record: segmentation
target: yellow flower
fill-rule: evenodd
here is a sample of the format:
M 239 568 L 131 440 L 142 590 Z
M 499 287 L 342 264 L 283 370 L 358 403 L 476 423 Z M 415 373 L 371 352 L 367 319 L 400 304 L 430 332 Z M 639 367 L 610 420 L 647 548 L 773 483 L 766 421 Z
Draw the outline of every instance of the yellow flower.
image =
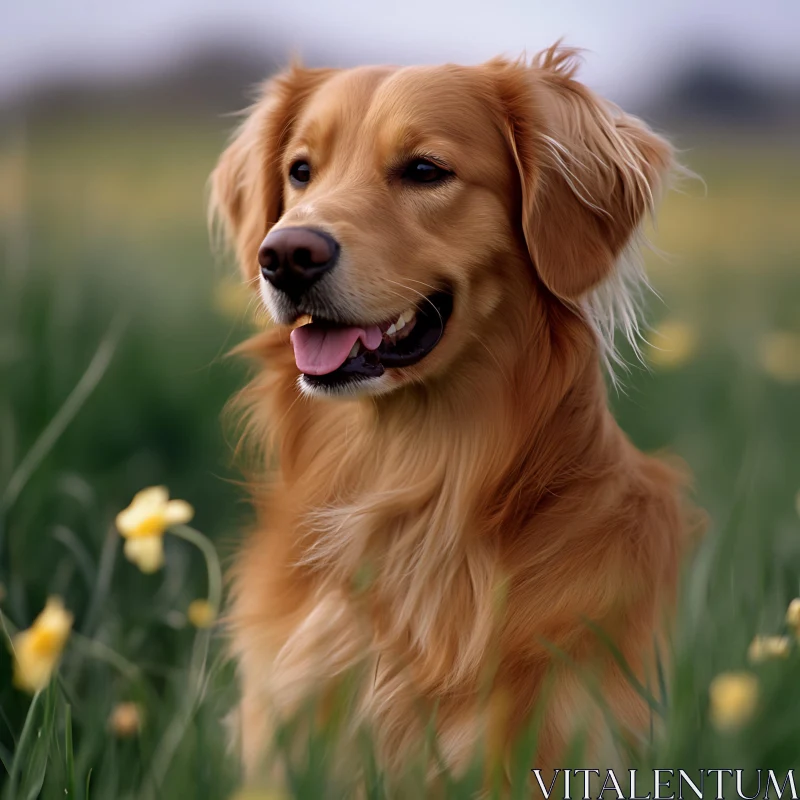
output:
M 758 679 L 753 674 L 746 672 L 727 672 L 719 675 L 713 679 L 709 688 L 710 702 L 710 718 L 715 727 L 721 731 L 729 731 L 738 729 L 747 723 L 753 716 L 758 705 L 759 691 Z
M 652 365 L 667 369 L 679 366 L 687 361 L 693 354 L 696 348 L 697 334 L 695 328 L 687 323 L 677 320 L 666 320 L 659 327 L 648 335 L 647 359 Z
M 283 791 L 275 789 L 245 789 L 237 792 L 230 800 L 289 800 L 289 796 Z
M 108 722 L 110 731 L 120 738 L 127 738 L 135 735 L 140 731 L 142 722 L 142 716 L 139 705 L 133 702 L 123 702 L 116 705 L 112 711 Z
M 786 618 L 787 625 L 793 629 L 796 634 L 800 635 L 800 598 L 795 598 L 790 603 L 787 609 Z
M 198 599 L 191 602 L 188 607 L 187 616 L 190 622 L 197 628 L 205 628 L 210 627 L 214 624 L 216 617 L 215 611 L 209 602 L 204 599 Z
M 759 359 L 762 367 L 769 376 L 778 381 L 785 383 L 793 383 L 800 382 L 800 334 L 787 331 L 773 331 L 762 336 L 759 342 Z
M 145 489 L 137 493 L 128 507 L 116 516 L 116 525 L 121 535 L 126 539 L 124 550 L 126 557 L 140 568 L 143 572 L 152 573 L 159 569 L 164 563 L 163 543 L 162 538 L 167 528 L 172 525 L 189 522 L 194 514 L 193 508 L 183 500 L 170 500 L 166 487 L 159 486 Z
M 757 636 L 753 640 L 748 650 L 748 659 L 753 663 L 759 663 L 774 658 L 782 658 L 788 656 L 790 645 L 790 641 L 788 637 L 784 636 Z
M 12 640 L 14 660 L 14 682 L 17 687 L 32 694 L 46 687 L 58 663 L 72 627 L 73 615 L 66 611 L 60 598 L 50 597 L 44 609 L 34 621 L 30 628 L 15 635 Z

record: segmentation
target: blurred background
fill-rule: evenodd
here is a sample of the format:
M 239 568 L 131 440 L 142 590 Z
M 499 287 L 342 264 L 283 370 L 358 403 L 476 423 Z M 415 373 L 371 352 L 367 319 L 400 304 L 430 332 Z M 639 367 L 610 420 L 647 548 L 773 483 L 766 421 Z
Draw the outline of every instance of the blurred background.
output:
M 540 50 L 558 39 L 587 50 L 582 80 L 667 134 L 702 180 L 685 182 L 663 205 L 647 262 L 655 294 L 648 298 L 648 370 L 635 365 L 612 400 L 623 426 L 641 448 L 677 451 L 694 470 L 697 499 L 712 515 L 712 538 L 735 528 L 737 553 L 721 590 L 703 595 L 708 617 L 692 634 L 719 643 L 704 669 L 708 675 L 743 654 L 754 631 L 775 625 L 788 599 L 798 593 L 800 531 L 795 504 L 800 475 L 800 5 L 793 1 L 681 0 L 536 3 L 405 0 L 401 3 L 166 0 L 117 3 L 40 1 L 4 4 L 0 29 L 0 497 L 0 607 L 9 623 L 25 628 L 53 592 L 65 597 L 81 634 L 144 670 L 146 690 L 98 660 L 69 651 L 65 664 L 76 729 L 76 768 L 84 779 L 92 767 L 98 797 L 121 797 L 136 790 L 184 698 L 196 634 L 187 621 L 188 602 L 206 592 L 203 560 L 182 543 L 168 542 L 166 569 L 146 577 L 121 558 L 112 518 L 141 487 L 161 483 L 196 507 L 195 525 L 214 538 L 225 562 L 248 516 L 232 455 L 236 434 L 219 419 L 226 402 L 246 378 L 242 366 L 224 355 L 261 323 L 231 264 L 211 254 L 205 218 L 205 182 L 255 84 L 298 54 L 308 65 L 463 62 Z M 221 797 L 236 783 L 236 768 L 224 765 L 220 720 L 233 695 L 231 672 L 220 660 L 213 673 L 216 690 L 190 706 L 193 721 L 159 779 L 182 797 Z M 0 762 L 12 762 L 30 699 L 10 687 L 11 659 L 0 647 Z M 116 703 L 133 699 L 147 711 L 135 742 L 106 736 L 106 720 Z M 36 445 L 55 418 L 67 422 L 50 437 Z M 64 404 L 80 384 L 78 403 L 63 417 Z

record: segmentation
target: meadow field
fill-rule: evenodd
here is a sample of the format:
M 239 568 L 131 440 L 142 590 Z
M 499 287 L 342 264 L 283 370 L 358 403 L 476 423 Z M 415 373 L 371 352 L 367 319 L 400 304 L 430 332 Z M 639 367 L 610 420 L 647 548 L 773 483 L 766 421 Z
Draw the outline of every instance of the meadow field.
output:
M 220 419 L 227 400 L 246 379 L 244 367 L 225 353 L 263 323 L 226 260 L 213 257 L 205 224 L 205 180 L 225 140 L 227 123 L 144 116 L 74 114 L 53 124 L 10 122 L 0 141 L 0 613 L 0 797 L 11 798 L 230 798 L 240 789 L 236 763 L 227 752 L 222 721 L 236 695 L 234 671 L 225 659 L 222 633 L 190 603 L 207 598 L 218 563 L 226 566 L 249 514 L 234 460 L 236 432 Z M 653 734 L 635 747 L 634 762 L 644 768 L 741 768 L 755 781 L 755 768 L 800 769 L 800 650 L 785 613 L 800 587 L 800 154 L 793 142 L 685 132 L 679 139 L 685 162 L 705 179 L 668 196 L 652 239 L 663 254 L 647 258 L 655 294 L 648 299 L 647 369 L 634 364 L 610 397 L 623 427 L 643 449 L 674 451 L 688 462 L 695 476 L 695 500 L 710 514 L 710 529 L 684 579 L 679 626 L 664 668 L 675 673 L 667 698 L 653 686 Z M 127 559 L 113 520 L 140 489 L 160 484 L 196 509 L 192 525 L 215 543 L 215 554 L 167 534 L 165 569 L 146 575 Z M 57 677 L 34 695 L 15 686 L 10 641 L 31 624 L 52 595 L 61 596 L 74 621 Z M 291 763 L 291 796 L 307 798 L 351 797 L 354 789 L 334 776 L 325 743 L 335 729 L 310 742 Z M 417 772 L 392 790 L 365 756 L 365 797 L 421 798 Z M 708 692 L 716 676 L 737 674 L 733 724 L 722 724 Z M 513 796 L 524 797 L 528 766 L 535 766 L 534 737 L 521 743 Z M 448 786 L 447 797 L 471 797 L 486 778 L 476 757 L 476 769 Z M 781 637 L 771 658 L 747 658 L 756 635 Z

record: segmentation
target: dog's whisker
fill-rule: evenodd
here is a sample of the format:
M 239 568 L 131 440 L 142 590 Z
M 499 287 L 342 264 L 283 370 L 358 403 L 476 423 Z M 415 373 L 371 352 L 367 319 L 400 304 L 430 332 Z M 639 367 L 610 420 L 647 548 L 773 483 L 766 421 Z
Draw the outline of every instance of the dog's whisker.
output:
M 409 278 L 405 278 L 406 281 L 409 281 L 414 283 L 418 283 L 430 289 L 434 292 L 438 291 L 439 289 L 433 285 L 423 281 L 416 279 Z
M 407 291 L 415 293 L 431 306 L 434 310 L 439 318 L 441 326 L 444 327 L 444 321 L 439 310 L 430 298 L 417 290 L 405 285 L 401 282 L 390 280 L 392 279 L 385 279 L 389 282 L 399 286 Z

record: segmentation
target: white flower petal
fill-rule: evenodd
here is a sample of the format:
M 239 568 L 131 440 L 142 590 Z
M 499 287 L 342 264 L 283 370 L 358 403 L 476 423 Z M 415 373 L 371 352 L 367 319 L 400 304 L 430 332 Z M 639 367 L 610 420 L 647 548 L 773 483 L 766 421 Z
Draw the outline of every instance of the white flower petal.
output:
M 115 521 L 116 527 L 120 534 L 124 536 L 130 535 L 137 525 L 139 515 L 135 513 L 136 512 L 129 507 L 117 514 Z
M 169 496 L 168 489 L 164 486 L 152 486 L 144 489 L 138 492 L 134 497 L 131 503 L 131 507 L 140 505 L 159 508 L 168 502 Z
M 181 500 L 172 500 L 167 503 L 164 515 L 165 519 L 168 525 L 187 523 L 194 517 L 194 509 L 188 502 Z
M 143 573 L 154 573 L 164 565 L 164 556 L 163 541 L 161 536 L 147 536 L 126 539 L 124 547 L 125 556 L 132 562 L 137 565 Z

